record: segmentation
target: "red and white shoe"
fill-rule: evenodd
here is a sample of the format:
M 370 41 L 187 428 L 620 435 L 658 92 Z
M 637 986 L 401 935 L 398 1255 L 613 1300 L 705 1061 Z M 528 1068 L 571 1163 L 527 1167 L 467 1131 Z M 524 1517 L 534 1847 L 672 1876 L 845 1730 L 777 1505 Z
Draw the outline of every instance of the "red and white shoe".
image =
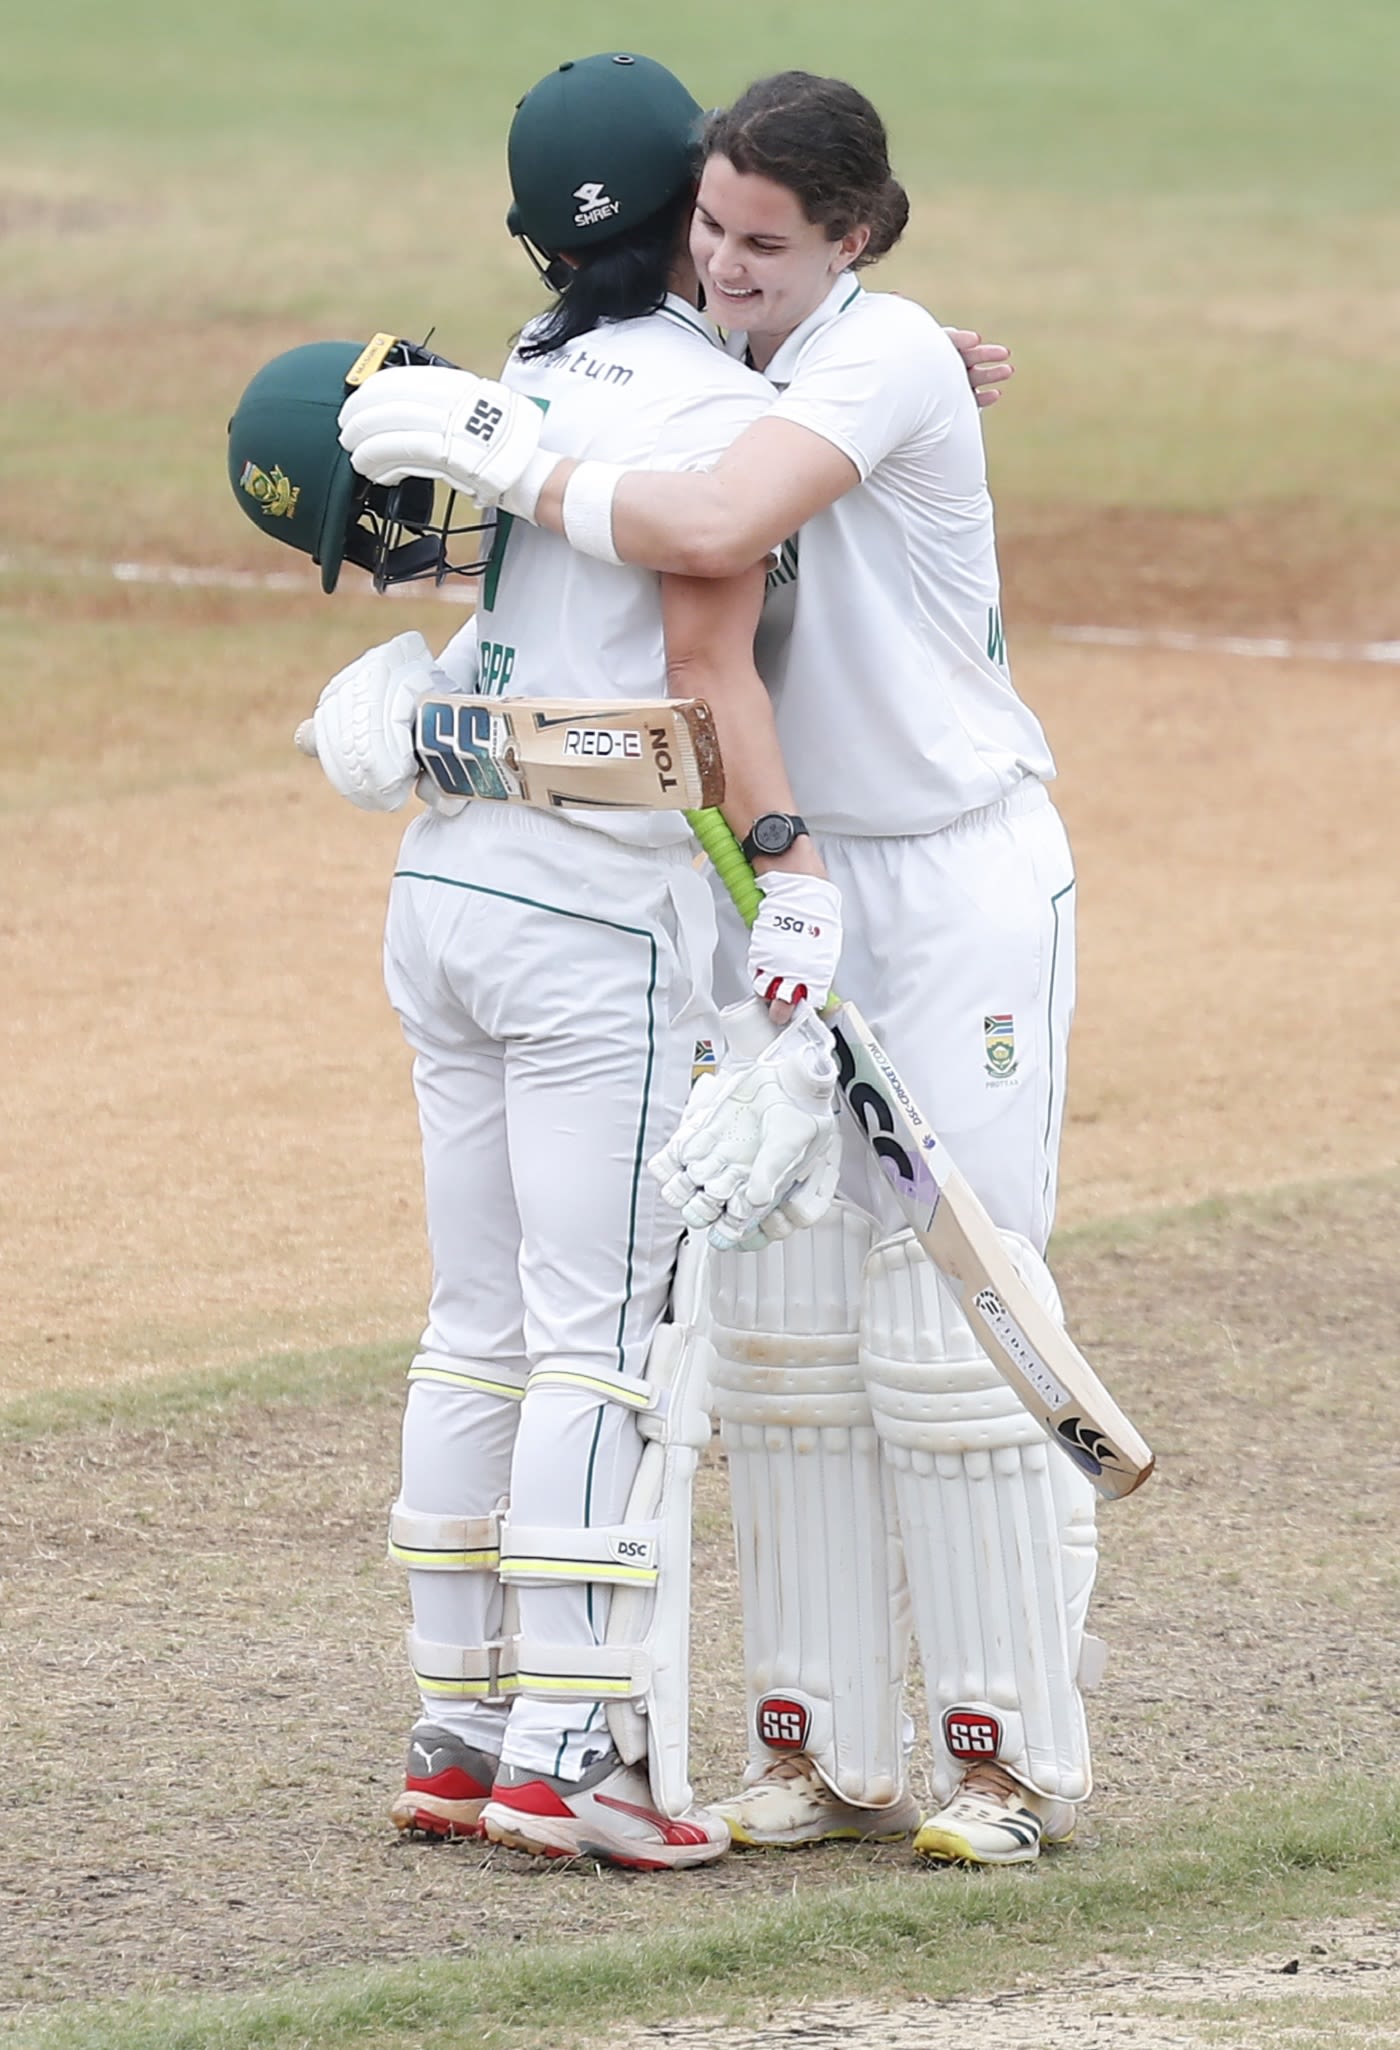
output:
M 480 1816 L 488 1799 L 498 1763 L 496 1756 L 472 1747 L 454 1733 L 429 1722 L 419 1722 L 410 1733 L 403 1792 L 394 1800 L 389 1814 L 397 1829 L 437 1838 L 481 1838 Z
M 697 1807 L 678 1819 L 657 1811 L 643 1766 L 623 1764 L 613 1751 L 574 1782 L 524 1768 L 502 1766 L 480 1818 L 485 1836 L 492 1842 L 545 1857 L 591 1857 L 636 1871 L 682 1869 L 716 1860 L 729 1849 L 730 1835 L 722 1820 Z

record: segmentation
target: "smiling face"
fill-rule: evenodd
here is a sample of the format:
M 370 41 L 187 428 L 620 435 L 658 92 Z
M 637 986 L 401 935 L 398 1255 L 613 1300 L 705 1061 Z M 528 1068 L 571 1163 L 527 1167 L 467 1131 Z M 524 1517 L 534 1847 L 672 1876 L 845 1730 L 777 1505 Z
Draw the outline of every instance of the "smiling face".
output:
M 726 156 L 713 154 L 706 162 L 699 187 L 690 237 L 691 254 L 705 293 L 708 313 L 722 327 L 747 331 L 752 361 L 763 369 L 786 337 L 824 301 L 835 279 L 863 252 L 870 237 L 869 225 L 860 225 L 838 239 L 829 239 L 826 228 L 807 219 L 800 201 L 789 188 L 757 173 L 740 173 Z

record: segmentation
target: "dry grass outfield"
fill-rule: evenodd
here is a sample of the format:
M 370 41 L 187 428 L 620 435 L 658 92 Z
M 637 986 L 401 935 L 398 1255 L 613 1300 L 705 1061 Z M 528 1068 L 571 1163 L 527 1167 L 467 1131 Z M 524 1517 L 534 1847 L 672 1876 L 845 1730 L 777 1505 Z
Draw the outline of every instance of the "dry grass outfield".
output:
M 397 1644 L 406 1606 L 399 1575 L 382 1562 L 382 1517 L 394 1483 L 401 1358 L 386 1352 L 173 1397 L 148 1390 L 54 1428 L 9 1432 L 0 1447 L 7 1533 L 0 1733 L 18 1822 L 0 1848 L 0 2004 L 9 2007 L 155 1988 L 188 1992 L 260 1985 L 335 1964 L 494 1953 L 515 1939 L 668 1928 L 703 1911 L 817 1889 L 876 1870 L 912 1887 L 980 1885 L 978 1878 L 915 1873 L 899 1849 L 743 1858 L 668 1881 L 631 1883 L 587 1869 L 543 1870 L 510 1853 L 401 1843 L 384 1820 L 412 1707 Z M 1400 1520 L 1396 1516 L 1391 1393 L 1381 1374 L 1397 1311 L 1393 1248 L 1400 1225 L 1400 1182 L 1393 1178 L 1071 1240 L 1060 1266 L 1079 1329 L 1160 1450 L 1161 1472 L 1143 1496 L 1103 1516 L 1105 1563 L 1097 1618 L 1113 1657 L 1094 1708 L 1101 1780 L 1075 1860 L 1101 1843 L 1192 1844 L 1195 1820 L 1269 1808 L 1300 1782 L 1365 1761 L 1381 1784 L 1400 1768 L 1394 1677 L 1400 1655 Z M 712 1796 L 731 1782 L 742 1748 L 734 1604 L 721 1463 L 704 1468 L 700 1528 L 696 1780 Z

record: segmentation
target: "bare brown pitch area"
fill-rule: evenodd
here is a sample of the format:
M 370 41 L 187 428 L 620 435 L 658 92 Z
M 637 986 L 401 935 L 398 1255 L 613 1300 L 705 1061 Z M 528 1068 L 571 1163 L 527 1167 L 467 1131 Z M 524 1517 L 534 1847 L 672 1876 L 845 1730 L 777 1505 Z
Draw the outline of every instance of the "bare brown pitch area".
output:
M 161 741 L 112 740 L 123 794 L 0 814 L 0 864 L 13 881 L 4 915 L 3 1109 L 10 1138 L 5 1194 L 10 1270 L 0 1380 L 12 1394 L 412 1331 L 425 1290 L 416 1130 L 403 1051 L 379 984 L 378 933 L 400 822 L 353 813 L 290 748 L 291 715 L 315 698 L 310 654 L 305 696 L 263 685 L 247 727 L 177 783 L 181 713 L 173 704 Z M 1080 873 L 1081 975 L 1062 1186 L 1062 1224 L 1282 1182 L 1367 1171 L 1396 1158 L 1399 956 L 1394 946 L 1396 679 L 1390 670 L 1067 648 L 1025 633 L 1017 650 L 1018 680 L 1051 732 Z M 277 619 L 223 599 L 239 647 L 282 645 Z M 340 614 L 321 676 L 384 625 L 381 610 L 367 632 Z M 220 632 L 212 674 L 226 706 L 233 681 Z M 233 748 L 249 772 L 212 779 Z M 142 760 L 152 788 L 130 788 Z

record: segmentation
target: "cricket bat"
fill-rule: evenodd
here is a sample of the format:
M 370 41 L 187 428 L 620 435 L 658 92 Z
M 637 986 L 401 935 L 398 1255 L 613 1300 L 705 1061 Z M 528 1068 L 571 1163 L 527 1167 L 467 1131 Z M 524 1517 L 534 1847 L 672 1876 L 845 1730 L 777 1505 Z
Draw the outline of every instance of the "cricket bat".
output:
M 689 809 L 719 805 L 724 795 L 723 769 L 713 715 L 704 700 L 672 698 L 650 700 L 504 699 L 449 694 L 424 696 L 415 713 L 414 747 L 421 766 L 447 795 L 554 809 L 626 810 Z M 296 729 L 296 744 L 303 753 L 316 756 L 314 721 L 307 719 Z
M 1065 1331 L 1031 1293 L 984 1207 L 919 1110 L 893 1064 L 854 1005 L 833 994 L 820 1015 L 834 1036 L 839 1086 L 847 1108 L 872 1149 L 916 1238 L 950 1285 L 981 1346 L 1025 1407 L 1108 1500 L 1131 1495 L 1151 1474 L 1155 1456 Z M 751 869 L 720 812 L 692 814 L 692 828 L 746 923 L 752 925 L 762 900 Z

